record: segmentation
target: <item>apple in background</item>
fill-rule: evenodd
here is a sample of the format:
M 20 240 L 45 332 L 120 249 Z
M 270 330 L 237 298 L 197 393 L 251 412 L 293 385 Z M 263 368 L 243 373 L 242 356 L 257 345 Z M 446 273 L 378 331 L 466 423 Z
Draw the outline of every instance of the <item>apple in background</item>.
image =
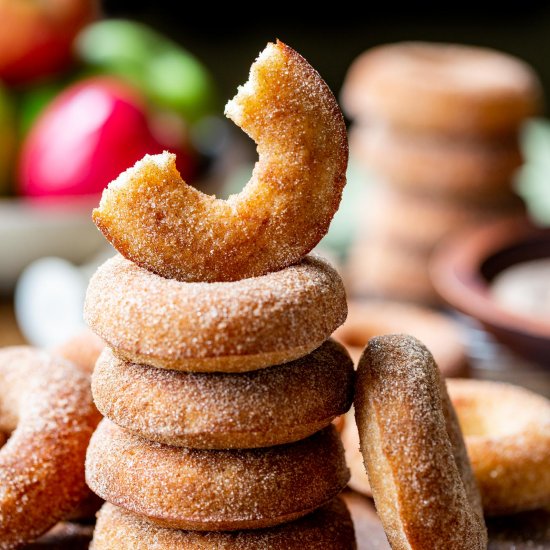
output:
M 97 10 L 97 0 L 0 0 L 0 79 L 11 85 L 24 84 L 60 71 L 72 61 L 72 44 L 75 37 L 82 28 L 95 17 Z
M 213 80 L 208 71 L 197 58 L 174 42 L 143 24 L 126 20 L 111 19 L 96 22 L 84 28 L 75 41 L 77 56 L 89 66 L 106 73 L 121 77 L 139 88 L 152 103 L 167 110 L 176 112 L 191 124 L 215 111 L 218 102 L 217 91 Z
M 183 147 L 177 125 L 161 124 L 165 134 L 160 137 L 155 134 L 155 124 L 151 122 L 145 101 L 137 90 L 111 77 L 92 77 L 77 83 L 63 91 L 40 115 L 23 142 L 18 167 L 18 188 L 20 194 L 30 197 L 85 195 L 100 193 L 108 183 L 146 154 L 156 154 L 167 148 L 177 154 L 179 170 L 184 178 L 188 178 L 192 169 L 193 159 L 191 153 Z M 180 140 L 175 147 L 166 141 L 171 140 L 175 142 Z

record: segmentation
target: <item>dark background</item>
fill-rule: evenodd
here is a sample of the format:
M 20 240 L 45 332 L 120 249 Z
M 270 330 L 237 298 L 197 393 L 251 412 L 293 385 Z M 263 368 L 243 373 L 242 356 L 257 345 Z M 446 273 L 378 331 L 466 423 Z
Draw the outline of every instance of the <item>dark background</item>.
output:
M 334 91 L 338 94 L 347 69 L 355 57 L 366 49 L 379 44 L 404 40 L 420 40 L 453 42 L 491 47 L 514 55 L 530 63 L 538 73 L 546 91 L 550 90 L 550 2 L 518 2 L 507 6 L 503 3 L 445 2 L 443 9 L 436 10 L 416 4 L 404 6 L 391 2 L 381 5 L 366 3 L 356 10 L 343 3 L 334 6 L 330 14 L 298 18 L 300 5 L 289 3 L 262 3 L 255 18 L 253 9 L 240 4 L 231 4 L 222 9 L 208 3 L 203 6 L 165 0 L 150 2 L 139 2 L 127 0 L 104 0 L 102 4 L 105 15 L 116 17 L 128 17 L 142 21 L 162 31 L 200 58 L 210 69 L 218 84 L 224 99 L 232 97 L 238 84 L 245 82 L 251 62 L 267 42 L 279 38 L 300 52 L 320 73 Z

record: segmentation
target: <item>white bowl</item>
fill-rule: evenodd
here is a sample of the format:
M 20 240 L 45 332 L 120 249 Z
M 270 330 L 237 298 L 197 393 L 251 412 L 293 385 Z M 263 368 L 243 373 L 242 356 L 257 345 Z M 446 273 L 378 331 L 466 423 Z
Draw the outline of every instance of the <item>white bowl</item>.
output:
M 99 197 L 87 197 L 55 200 L 35 201 L 20 199 L 0 199 L 0 292 L 11 292 L 19 276 L 25 267 L 35 260 L 45 256 L 54 256 L 63 258 L 75 264 L 81 264 L 102 250 L 106 242 L 91 220 L 91 209 L 99 203 Z

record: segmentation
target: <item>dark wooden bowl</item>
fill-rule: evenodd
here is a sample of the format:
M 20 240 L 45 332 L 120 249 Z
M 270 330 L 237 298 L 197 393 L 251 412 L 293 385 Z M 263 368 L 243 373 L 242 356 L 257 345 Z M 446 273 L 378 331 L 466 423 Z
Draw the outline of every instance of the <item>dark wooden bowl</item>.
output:
M 490 283 L 495 276 L 505 269 L 517 263 L 544 258 L 550 258 L 550 229 L 536 228 L 523 218 L 513 218 L 489 224 L 458 234 L 444 243 L 435 252 L 431 261 L 430 272 L 433 283 L 437 291 L 445 301 L 458 310 L 476 319 L 501 342 L 523 357 L 550 368 L 550 317 L 547 321 L 512 312 L 502 308 L 493 299 L 490 292 Z

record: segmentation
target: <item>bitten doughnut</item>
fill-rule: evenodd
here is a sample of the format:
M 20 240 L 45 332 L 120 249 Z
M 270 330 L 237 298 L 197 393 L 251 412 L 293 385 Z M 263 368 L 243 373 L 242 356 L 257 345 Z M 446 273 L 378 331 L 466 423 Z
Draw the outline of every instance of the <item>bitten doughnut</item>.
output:
M 405 42 L 380 46 L 367 51 L 354 62 L 349 70 L 342 93 L 342 103 L 348 115 L 365 120 L 373 117 L 386 119 L 393 126 L 420 131 L 469 136 L 502 137 L 516 133 L 523 121 L 539 112 L 542 93 L 538 78 L 527 64 L 511 56 L 490 49 L 460 45 L 416 42 Z
M 171 369 L 204 372 L 214 371 L 243 372 L 287 362 L 307 354 L 320 346 L 345 319 L 347 311 L 344 287 L 338 274 L 323 260 L 308 256 L 298 264 L 264 276 L 226 283 L 188 283 L 164 279 L 118 256 L 104 263 L 92 277 L 87 291 L 84 316 L 90 327 L 107 342 L 117 356 L 131 362 Z
M 52 349 L 52 354 L 60 356 L 70 361 L 87 373 L 91 375 L 94 369 L 97 359 L 102 351 L 105 347 L 105 342 L 98 336 L 87 328 L 62 344 Z
M 491 141 L 485 142 L 470 140 L 451 139 L 440 135 L 426 135 L 399 130 L 379 122 L 354 128 L 350 138 L 350 148 L 355 157 L 381 178 L 395 186 L 405 190 L 460 199 L 498 201 L 501 194 L 512 193 L 513 176 L 522 163 L 522 156 L 517 138 L 503 143 Z
M 150 523 L 122 509 L 109 504 L 104 505 L 99 515 L 94 537 L 94 550 L 157 550 L 181 548 L 188 550 L 256 550 L 260 549 L 279 550 L 298 550 L 311 549 L 334 550 L 355 550 L 356 546 L 353 525 L 348 511 L 344 503 L 337 498 L 322 508 L 298 520 L 272 528 L 229 532 L 214 532 L 184 531 L 163 528 Z
M 247 373 L 230 374 L 216 373 L 185 373 L 132 364 L 116 358 L 108 348 L 99 358 L 93 377 L 92 390 L 95 403 L 103 414 L 118 425 L 146 439 L 176 446 L 219 449 L 265 447 L 293 442 L 307 437 L 327 426 L 337 416 L 346 412 L 352 404 L 354 386 L 353 364 L 346 350 L 338 343 L 328 340 L 316 350 L 304 357 L 286 364 Z
M 446 377 L 466 376 L 469 369 L 460 327 L 452 318 L 437 311 L 417 305 L 383 300 L 356 300 L 348 303 L 348 316 L 344 324 L 335 331 L 334 338 L 346 346 L 353 360 L 357 363 L 362 351 L 372 337 L 385 334 L 398 333 L 407 333 L 413 335 L 424 343 L 433 355 L 442 374 Z
M 84 479 L 84 461 L 87 444 L 98 420 L 98 414 L 93 405 L 89 378 L 75 369 L 73 365 L 42 352 L 24 347 L 13 347 L 0 350 L 0 432 L 11 434 L 9 440 L 0 450 L 0 549 L 11 549 L 31 540 L 45 532 L 72 510 L 86 494 L 87 488 Z
M 299 518 L 332 500 L 345 486 L 349 477 L 339 437 L 332 426 L 296 443 L 261 449 L 235 450 L 202 450 L 168 446 L 148 441 L 126 432 L 105 418 L 92 437 L 86 460 L 86 480 L 93 491 L 109 502 L 145 517 L 152 522 L 165 527 L 203 531 L 253 529 L 273 526 Z
M 484 512 L 489 515 L 511 514 L 550 505 L 550 402 L 543 397 L 519 387 L 503 383 L 475 380 L 454 380 L 447 382 L 449 394 L 457 413 L 467 444 L 468 452 L 481 494 Z
M 428 349 L 414 337 L 403 335 L 389 335 L 372 338 L 359 363 L 355 402 L 355 410 L 362 451 L 376 507 L 391 545 L 393 549 L 423 550 L 433 548 L 487 549 L 487 536 L 479 494 L 466 452 L 459 425 L 438 369 Z
M 140 266 L 165 277 L 185 281 L 232 281 L 266 274 L 296 263 L 310 251 L 325 234 L 338 207 L 345 182 L 348 152 L 345 124 L 334 96 L 316 71 L 295 51 L 281 42 L 266 47 L 251 68 L 249 80 L 226 106 L 225 114 L 257 143 L 259 158 L 249 182 L 242 192 L 225 200 L 206 195 L 183 182 L 175 166 L 175 156 L 167 153 L 146 157 L 121 175 L 104 191 L 99 207 L 93 211 L 93 219 L 98 227 L 121 254 Z

